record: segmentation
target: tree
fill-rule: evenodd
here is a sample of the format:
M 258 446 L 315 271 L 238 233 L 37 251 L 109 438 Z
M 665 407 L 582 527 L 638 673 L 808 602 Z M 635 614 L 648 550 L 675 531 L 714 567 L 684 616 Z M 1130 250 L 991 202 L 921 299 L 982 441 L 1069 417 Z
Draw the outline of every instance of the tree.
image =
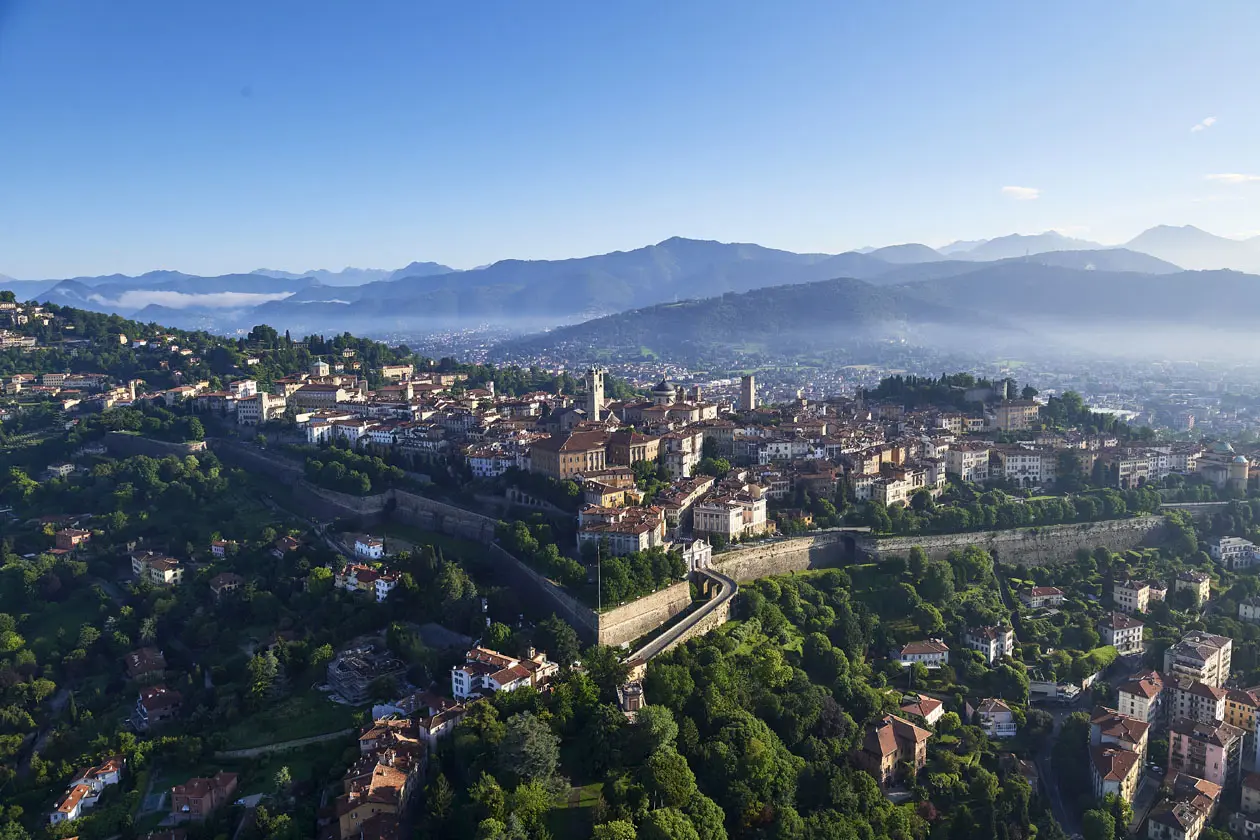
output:
M 680 807 L 687 804 L 697 791 L 695 777 L 684 758 L 673 748 L 663 748 L 652 754 L 647 763 L 644 776 L 645 787 L 652 793 L 655 801 L 668 807 Z
M 649 704 L 642 707 L 636 717 L 630 736 L 641 746 L 641 755 L 648 756 L 663 748 L 673 746 L 678 737 L 679 727 L 671 711 L 667 707 L 657 704 Z
M 544 816 L 551 806 L 552 798 L 542 780 L 536 780 L 520 784 L 513 792 L 511 798 L 511 806 L 512 816 L 518 819 L 529 829 L 534 829 L 540 826 Z
M 247 705 L 254 710 L 260 708 L 270 693 L 279 673 L 279 665 L 274 654 L 269 649 L 252 657 L 247 665 L 248 679 L 248 690 Z
M 591 840 L 638 840 L 634 824 L 628 820 L 616 820 L 594 826 Z
M 499 761 L 502 769 L 512 777 L 525 782 L 536 781 L 550 782 L 556 774 L 559 760 L 559 739 L 542 720 L 529 711 L 509 718 L 499 749 Z
M 275 774 L 273 778 L 273 789 L 275 793 L 282 796 L 286 795 L 293 781 L 290 770 L 287 766 L 282 766 Z
M 1085 812 L 1082 819 L 1082 831 L 1084 840 L 1114 840 L 1115 832 L 1115 821 L 1112 815 L 1105 810 L 1097 809 L 1092 809 Z
M 539 623 L 537 630 L 537 646 L 546 652 L 551 660 L 557 662 L 566 668 L 578 659 L 580 648 L 579 640 L 576 631 L 568 624 L 553 613 L 551 617 Z
M 426 792 L 426 800 L 428 813 L 431 819 L 439 825 L 443 823 L 450 817 L 454 798 L 454 792 L 444 773 L 439 773 L 429 785 Z
M 639 832 L 639 840 L 699 840 L 699 836 L 694 826 L 684 813 L 675 808 L 663 808 L 648 812 L 641 825 Z
M 582 666 L 584 670 L 599 689 L 602 699 L 606 702 L 615 702 L 617 689 L 627 681 L 629 668 L 625 662 L 619 649 L 608 645 L 594 645 L 586 649 L 582 657 Z

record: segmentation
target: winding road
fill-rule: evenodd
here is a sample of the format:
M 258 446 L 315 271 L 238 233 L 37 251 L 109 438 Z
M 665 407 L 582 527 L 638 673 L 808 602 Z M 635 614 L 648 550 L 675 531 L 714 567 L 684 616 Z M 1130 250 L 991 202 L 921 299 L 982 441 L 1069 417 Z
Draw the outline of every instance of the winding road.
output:
M 699 623 L 729 602 L 738 593 L 738 585 L 735 580 L 713 569 L 697 569 L 696 574 L 717 583 L 718 591 L 701 608 L 688 615 L 682 620 L 642 647 L 631 654 L 630 659 L 646 662 L 671 648 L 685 638 L 686 634 Z

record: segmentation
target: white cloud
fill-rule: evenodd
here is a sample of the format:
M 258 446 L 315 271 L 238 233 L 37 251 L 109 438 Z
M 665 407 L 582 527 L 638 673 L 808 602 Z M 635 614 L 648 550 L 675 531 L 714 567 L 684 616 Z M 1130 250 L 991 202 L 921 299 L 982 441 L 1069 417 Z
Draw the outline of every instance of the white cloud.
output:
M 99 294 L 91 295 L 90 299 L 102 305 L 114 305 L 129 309 L 139 309 L 151 304 L 155 304 L 176 309 L 184 309 L 195 306 L 213 308 L 233 308 L 255 306 L 272 301 L 281 300 L 290 296 L 293 292 L 273 293 L 223 292 L 215 293 L 193 294 L 171 291 L 142 290 L 128 290 L 121 294 L 116 301 L 110 301 Z
M 1210 116 L 1206 118 L 1199 123 L 1195 124 L 1190 130 L 1192 132 L 1200 132 L 1214 125 L 1216 121 L 1215 117 Z
M 1234 185 L 1256 182 L 1260 182 L 1260 175 L 1237 173 L 1218 173 L 1205 175 L 1205 180 L 1218 183 Z
M 1001 188 L 1002 194 L 1016 200 L 1034 200 L 1040 197 L 1040 189 L 1038 188 L 1019 186 L 1005 186 Z

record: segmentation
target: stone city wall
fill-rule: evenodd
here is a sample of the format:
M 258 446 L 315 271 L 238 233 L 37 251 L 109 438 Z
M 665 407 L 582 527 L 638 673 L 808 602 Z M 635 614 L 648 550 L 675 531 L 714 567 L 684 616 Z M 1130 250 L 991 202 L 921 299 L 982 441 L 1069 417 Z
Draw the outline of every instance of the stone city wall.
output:
M 609 610 L 599 615 L 599 642 L 608 645 L 619 645 L 633 641 L 657 628 L 688 608 L 691 604 L 690 583 L 683 581 L 614 609 Z
M 1127 519 L 1004 530 L 907 537 L 866 537 L 858 541 L 858 549 L 870 559 L 876 561 L 892 556 L 906 556 L 914 546 L 921 547 L 931 559 L 942 559 L 952 551 L 975 545 L 985 549 L 1002 562 L 1029 566 L 1044 565 L 1073 560 L 1078 549 L 1092 550 L 1100 545 L 1114 551 L 1123 551 L 1142 546 L 1158 546 L 1165 540 L 1165 520 L 1162 516 L 1149 515 Z
M 143 455 L 155 458 L 161 458 L 172 456 L 182 458 L 188 455 L 203 451 L 207 448 L 205 441 L 178 443 L 157 440 L 126 432 L 112 431 L 106 433 L 103 443 L 112 453 L 124 457 Z
M 811 569 L 842 565 L 846 555 L 845 541 L 854 539 L 854 533 L 841 531 L 829 531 L 813 535 L 777 540 L 737 548 L 714 555 L 713 565 L 716 570 L 738 581 L 752 580 L 757 578 Z

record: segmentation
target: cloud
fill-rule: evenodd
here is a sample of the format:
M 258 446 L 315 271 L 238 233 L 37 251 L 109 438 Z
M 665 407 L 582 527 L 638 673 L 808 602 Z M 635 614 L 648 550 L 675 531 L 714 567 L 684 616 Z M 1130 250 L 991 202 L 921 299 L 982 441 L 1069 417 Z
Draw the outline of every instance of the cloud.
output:
M 1205 175 L 1205 180 L 1222 184 L 1235 185 L 1256 182 L 1260 182 L 1260 175 L 1237 173 L 1218 173 Z
M 150 304 L 154 304 L 175 309 L 184 309 L 192 307 L 223 308 L 234 308 L 254 306 L 289 297 L 293 292 L 273 293 L 223 292 L 213 293 L 193 294 L 171 291 L 142 290 L 128 290 L 121 294 L 116 301 L 111 301 L 99 294 L 91 295 L 89 299 L 101 305 L 112 305 L 128 309 L 140 309 Z
M 1038 188 L 1019 186 L 1005 186 L 1001 188 L 1002 194 L 1013 199 L 1024 201 L 1037 199 L 1040 195 L 1040 189 Z
M 1202 131 L 1214 125 L 1217 120 L 1213 115 L 1204 119 L 1200 122 L 1194 125 L 1190 130 L 1193 133 Z

